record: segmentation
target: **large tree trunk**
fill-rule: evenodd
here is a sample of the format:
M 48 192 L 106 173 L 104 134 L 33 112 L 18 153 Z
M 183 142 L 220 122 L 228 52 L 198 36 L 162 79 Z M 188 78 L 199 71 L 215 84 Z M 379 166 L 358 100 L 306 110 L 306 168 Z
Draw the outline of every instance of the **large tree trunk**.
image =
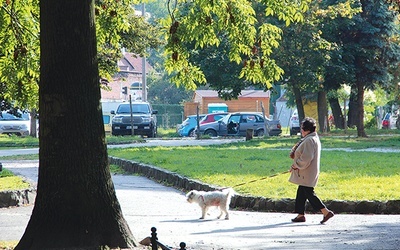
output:
M 100 245 L 114 248 L 132 248 L 136 243 L 121 211 L 120 205 L 117 199 L 109 170 L 102 117 L 97 60 L 93 2 L 89 0 L 56 1 L 52 0 L 41 0 L 40 4 L 41 12 L 41 74 L 39 96 L 40 120 L 40 129 L 39 175 L 36 202 L 29 222 L 22 238 L 15 249 L 19 250 L 40 249 L 100 249 Z
M 301 93 L 298 87 L 294 85 L 293 87 L 293 91 L 295 99 L 295 101 L 298 113 L 298 117 L 300 121 L 301 122 L 305 117 L 304 107 L 303 105 Z
M 30 136 L 35 137 L 37 137 L 37 114 L 36 109 L 32 109 L 30 115 L 31 120 L 30 125 Z
M 330 98 L 328 99 L 332 112 L 334 119 L 334 124 L 336 128 L 340 129 L 344 129 L 344 119 L 340 104 L 338 98 L 334 97 L 336 98 Z
M 359 111 L 357 96 L 358 96 L 357 92 L 357 88 L 356 86 L 352 86 L 349 100 L 348 116 L 347 121 L 347 126 L 349 127 L 353 127 L 357 126 L 359 117 L 358 111 Z
M 317 102 L 318 112 L 318 116 L 319 132 L 324 133 L 322 132 L 326 132 L 329 130 L 328 121 L 328 116 L 327 101 L 326 92 L 324 91 L 319 91 L 318 94 Z

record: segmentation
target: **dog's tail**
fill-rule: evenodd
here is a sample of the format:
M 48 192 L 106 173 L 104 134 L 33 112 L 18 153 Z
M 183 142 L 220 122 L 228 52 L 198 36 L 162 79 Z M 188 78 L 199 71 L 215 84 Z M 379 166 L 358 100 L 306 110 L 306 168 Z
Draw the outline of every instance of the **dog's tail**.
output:
M 221 190 L 222 192 L 226 194 L 228 202 L 227 204 L 230 204 L 231 197 L 233 197 L 236 193 L 233 188 L 225 188 Z
M 229 197 L 235 196 L 236 193 L 234 189 L 233 191 L 233 188 L 225 188 L 221 190 L 221 191 L 227 195 Z

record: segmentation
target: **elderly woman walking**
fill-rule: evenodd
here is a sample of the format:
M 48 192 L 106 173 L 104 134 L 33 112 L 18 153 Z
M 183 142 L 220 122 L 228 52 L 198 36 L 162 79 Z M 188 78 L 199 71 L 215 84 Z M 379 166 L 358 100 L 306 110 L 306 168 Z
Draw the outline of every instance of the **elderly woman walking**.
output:
M 291 182 L 298 185 L 295 203 L 295 212 L 299 214 L 291 220 L 294 222 L 306 222 L 305 213 L 306 201 L 308 200 L 312 207 L 316 210 L 320 210 L 323 215 L 323 219 L 319 222 L 323 224 L 335 215 L 333 212 L 327 209 L 323 202 L 318 198 L 314 191 L 314 187 L 317 185 L 320 169 L 320 162 L 321 144 L 318 136 L 316 132 L 316 120 L 307 116 L 301 123 L 301 131 L 302 139 L 291 149 L 290 157 L 294 160 L 290 170 L 291 174 L 289 180 Z

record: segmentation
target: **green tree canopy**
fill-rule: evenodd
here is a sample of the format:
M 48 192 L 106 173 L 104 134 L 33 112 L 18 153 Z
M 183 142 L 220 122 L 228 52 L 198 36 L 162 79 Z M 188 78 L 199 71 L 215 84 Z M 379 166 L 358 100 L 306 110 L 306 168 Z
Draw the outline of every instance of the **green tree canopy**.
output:
M 274 16 L 283 21 L 288 25 L 294 22 L 303 20 L 302 13 L 307 10 L 309 1 L 305 0 L 297 1 L 264 1 L 250 2 L 245 0 L 221 1 L 216 4 L 213 0 L 203 1 L 205 0 L 183 1 L 169 1 L 169 18 L 163 23 L 165 28 L 167 41 L 166 52 L 167 56 L 166 65 L 167 72 L 172 75 L 172 80 L 177 84 L 193 90 L 202 85 L 208 83 L 210 87 L 222 93 L 227 92 L 237 96 L 239 92 L 235 86 L 222 84 L 216 85 L 215 81 L 209 82 L 200 65 L 192 59 L 194 53 L 205 48 L 225 44 L 223 50 L 230 61 L 240 65 L 239 77 L 243 79 L 242 83 L 248 82 L 261 85 L 268 89 L 272 87 L 272 83 L 280 79 L 283 73 L 281 69 L 271 57 L 272 50 L 278 46 L 281 38 L 281 28 L 271 23 L 258 23 L 254 3 L 262 4 L 266 16 Z M 242 84 L 241 89 L 246 86 Z
M 0 10 L 0 73 L 1 99 L 25 109 L 33 109 L 38 107 L 39 69 L 40 52 L 39 45 L 40 30 L 39 23 L 39 2 L 34 0 L 10 1 L 6 0 Z M 117 62 L 121 57 L 121 49 L 125 48 L 129 51 L 142 55 L 146 53 L 146 48 L 156 47 L 160 42 L 159 30 L 149 23 L 141 16 L 135 15 L 134 5 L 139 2 L 135 0 L 96 0 L 94 12 L 95 15 L 98 57 L 100 77 L 109 79 L 117 70 Z

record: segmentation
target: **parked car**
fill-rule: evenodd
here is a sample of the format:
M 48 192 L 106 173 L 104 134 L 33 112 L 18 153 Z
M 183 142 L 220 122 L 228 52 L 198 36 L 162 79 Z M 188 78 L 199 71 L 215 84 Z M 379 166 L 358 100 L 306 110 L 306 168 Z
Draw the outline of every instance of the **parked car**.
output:
M 269 132 L 269 136 L 279 136 L 282 132 L 281 125 L 279 120 L 272 120 L 266 117 L 262 117 L 262 113 L 256 112 L 239 112 L 235 113 L 231 113 L 225 116 L 225 117 L 218 121 L 200 125 L 199 131 L 201 135 L 208 135 L 212 137 L 221 136 L 246 136 L 246 131 L 252 128 L 254 136 L 261 136 L 265 135 L 265 127 L 267 127 Z
M 178 130 L 177 131 L 180 136 L 195 136 L 195 135 L 194 131 L 197 125 L 197 115 L 190 115 L 178 126 Z M 204 116 L 205 118 L 205 114 L 200 114 L 199 116 L 199 120 L 201 120 Z
M 30 120 L 29 115 L 28 113 L 18 112 L 18 115 L 11 114 L 6 111 L 2 111 L 0 114 L 0 134 L 10 134 L 8 135 L 14 134 L 20 136 L 29 136 L 30 132 Z
M 112 135 L 131 135 L 132 133 L 131 116 L 133 119 L 133 130 L 135 135 L 145 135 L 148 137 L 155 137 L 157 133 L 157 117 L 156 119 L 157 110 L 153 110 L 151 105 L 147 102 L 132 102 L 131 108 L 129 103 L 123 103 L 119 105 L 116 111 L 112 110 L 111 114 L 115 116 L 112 119 Z M 132 109 L 132 115 L 130 114 Z
M 398 117 L 398 115 L 396 114 L 388 113 L 387 112 L 382 121 L 382 129 L 396 129 L 396 124 Z
M 300 133 L 300 123 L 298 114 L 297 110 L 294 110 L 294 111 L 290 118 L 289 123 L 290 132 L 290 136 L 294 135 L 298 135 L 296 134 Z
M 229 113 L 225 112 L 220 112 L 216 113 L 210 113 L 205 115 L 200 121 L 200 125 L 203 124 L 204 124 L 217 121 L 221 119 L 227 115 Z

